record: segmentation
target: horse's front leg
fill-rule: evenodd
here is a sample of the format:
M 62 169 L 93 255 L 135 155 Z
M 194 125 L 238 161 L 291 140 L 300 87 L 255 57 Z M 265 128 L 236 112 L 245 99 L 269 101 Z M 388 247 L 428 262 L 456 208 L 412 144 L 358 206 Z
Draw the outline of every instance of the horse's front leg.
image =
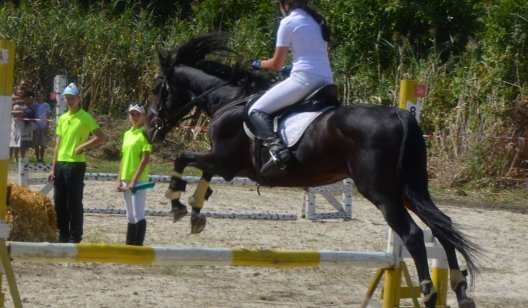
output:
M 190 196 L 188 201 L 192 208 L 191 221 L 191 233 L 196 234 L 202 232 L 205 227 L 206 223 L 206 216 L 200 212 L 203 207 L 205 202 L 213 191 L 209 188 L 209 184 L 213 174 L 211 174 L 204 172 L 199 182 L 194 193 L 191 197 Z
M 173 218 L 175 222 L 181 219 L 188 214 L 187 206 L 180 201 L 181 193 L 185 191 L 187 182 L 182 177 L 184 169 L 188 166 L 193 166 L 203 170 L 210 168 L 214 159 L 212 152 L 184 152 L 178 156 L 174 163 L 174 169 L 169 187 L 165 195 L 171 202 Z M 193 195 L 188 199 L 193 209 L 191 221 L 196 221 L 196 223 L 192 223 L 192 233 L 198 233 L 202 231 L 205 226 L 205 216 L 201 215 L 200 211 L 203 206 L 204 202 L 210 194 L 209 183 L 213 174 L 209 172 L 204 172 Z
M 182 192 L 185 192 L 187 182 L 184 180 L 182 178 L 183 171 L 186 166 L 180 162 L 180 156 L 174 161 L 174 167 L 169 186 L 164 196 L 171 201 L 171 212 L 173 215 L 173 221 L 175 222 L 180 220 L 187 215 L 188 211 L 186 205 L 182 204 L 180 200 Z

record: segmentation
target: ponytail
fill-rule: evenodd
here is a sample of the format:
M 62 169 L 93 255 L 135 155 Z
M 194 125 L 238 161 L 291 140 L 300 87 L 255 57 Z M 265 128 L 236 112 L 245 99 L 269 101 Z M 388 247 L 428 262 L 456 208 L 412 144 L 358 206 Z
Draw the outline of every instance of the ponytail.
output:
M 324 17 L 319 14 L 313 9 L 307 6 L 305 6 L 301 8 L 303 9 L 321 26 L 321 30 L 323 39 L 327 42 L 330 42 L 331 36 L 331 29 L 326 25 L 326 21 Z

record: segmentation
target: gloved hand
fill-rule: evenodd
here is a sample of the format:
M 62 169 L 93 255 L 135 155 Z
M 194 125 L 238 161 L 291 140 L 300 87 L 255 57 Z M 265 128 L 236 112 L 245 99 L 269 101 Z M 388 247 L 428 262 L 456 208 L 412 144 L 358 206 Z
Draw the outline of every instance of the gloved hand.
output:
M 279 71 L 279 73 L 285 77 L 288 77 L 290 74 L 292 70 L 293 66 L 290 64 L 285 64 Z
M 251 65 L 252 68 L 256 70 L 258 70 L 262 69 L 261 66 L 261 60 L 257 60 L 259 59 L 255 60 L 254 60 Z

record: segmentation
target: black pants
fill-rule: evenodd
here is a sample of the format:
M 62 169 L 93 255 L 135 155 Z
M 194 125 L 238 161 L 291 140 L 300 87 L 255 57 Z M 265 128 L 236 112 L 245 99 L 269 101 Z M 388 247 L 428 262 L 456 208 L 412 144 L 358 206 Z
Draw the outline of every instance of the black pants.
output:
M 86 163 L 82 162 L 56 162 L 55 167 L 54 194 L 55 209 L 57 216 L 57 224 L 59 231 L 59 241 L 64 242 L 70 242 L 68 241 L 79 242 L 82 240 L 83 230 L 83 204 L 82 204 L 84 184 L 84 177 L 86 169 Z

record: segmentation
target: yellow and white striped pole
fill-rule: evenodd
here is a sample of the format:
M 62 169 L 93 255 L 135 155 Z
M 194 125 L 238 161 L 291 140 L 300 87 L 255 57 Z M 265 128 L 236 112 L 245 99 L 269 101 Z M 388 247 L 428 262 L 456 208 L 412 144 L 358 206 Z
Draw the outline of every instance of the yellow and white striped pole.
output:
M 9 227 L 5 222 L 5 218 L 7 211 L 7 183 L 9 163 L 9 143 L 10 137 L 11 115 L 13 83 L 14 75 L 15 53 L 15 43 L 11 41 L 0 40 L 0 135 L 0 172 L 0 256 L 2 263 L 3 271 L 7 278 L 11 294 L 15 307 L 22 307 L 18 290 L 13 272 L 7 250 L 6 241 L 9 234 Z M 1 306 L 4 307 L 4 295 L 0 293 Z
M 72 263 L 82 262 L 172 266 L 190 266 L 194 265 L 217 266 L 240 266 L 286 268 L 307 267 L 318 267 L 353 266 L 367 268 L 387 268 L 394 265 L 394 257 L 390 253 L 318 250 L 281 250 L 259 249 L 225 248 L 173 247 L 151 246 L 136 246 L 116 244 L 94 243 L 68 244 L 51 243 L 9 242 L 10 257 L 16 261 L 36 263 L 55 263 L 59 262 Z

